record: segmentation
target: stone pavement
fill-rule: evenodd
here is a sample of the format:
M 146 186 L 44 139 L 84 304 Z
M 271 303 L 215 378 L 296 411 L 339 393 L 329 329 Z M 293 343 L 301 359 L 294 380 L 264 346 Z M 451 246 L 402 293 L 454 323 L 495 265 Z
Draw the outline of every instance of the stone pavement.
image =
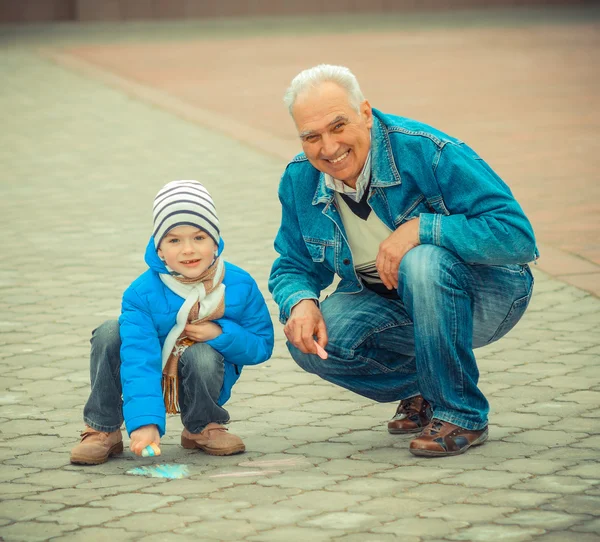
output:
M 88 395 L 88 341 L 91 330 L 105 319 L 117 317 L 121 292 L 144 267 L 142 253 L 150 231 L 150 205 L 156 190 L 169 179 L 198 178 L 210 186 L 222 219 L 227 258 L 254 274 L 269 304 L 275 322 L 277 310 L 265 288 L 279 216 L 276 188 L 284 162 L 44 59 L 32 47 L 14 46 L 0 48 L 0 119 L 0 218 L 2 226 L 0 272 L 0 537 L 5 541 L 53 540 L 236 541 L 453 541 L 600 541 L 600 300 L 535 269 L 536 293 L 524 320 L 503 340 L 478 351 L 482 387 L 492 405 L 490 442 L 461 456 L 437 460 L 417 459 L 407 452 L 409 437 L 387 435 L 384 424 L 396 407 L 365 400 L 301 372 L 289 358 L 279 324 L 274 357 L 263 365 L 245 369 L 229 404 L 233 430 L 245 439 L 247 454 L 219 459 L 182 449 L 178 444 L 181 427 L 178 417 L 170 417 L 161 460 L 135 458 L 129 453 L 96 468 L 69 465 L 69 450 L 78 439 L 82 407 Z M 157 463 L 184 464 L 190 469 L 187 479 L 169 480 L 127 475 L 129 469 Z

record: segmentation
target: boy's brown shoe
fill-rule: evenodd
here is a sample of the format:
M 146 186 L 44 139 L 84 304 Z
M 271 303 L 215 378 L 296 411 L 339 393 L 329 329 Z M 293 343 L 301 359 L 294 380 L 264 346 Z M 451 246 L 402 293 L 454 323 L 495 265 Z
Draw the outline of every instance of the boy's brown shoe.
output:
M 432 409 L 430 403 L 420 395 L 418 395 L 401 401 L 394 416 L 388 423 L 388 432 L 392 434 L 402 434 L 419 432 L 431 421 L 432 415 Z
M 124 452 L 123 449 L 122 435 L 120 430 L 112 432 L 99 432 L 87 426 L 81 434 L 81 441 L 72 449 L 70 459 L 71 463 L 91 465 L 101 464 L 107 461 L 110 456 Z
M 488 430 L 487 426 L 480 430 L 471 430 L 463 428 L 445 421 L 434 418 L 418 437 L 412 440 L 409 447 L 409 451 L 414 455 L 428 457 L 441 457 L 457 455 L 464 453 L 471 447 L 483 444 L 488 439 Z
M 181 436 L 181 444 L 184 448 L 189 449 L 198 448 L 211 455 L 223 456 L 237 454 L 245 451 L 245 446 L 241 438 L 228 432 L 228 429 L 222 425 L 214 423 L 209 423 L 201 433 L 193 434 L 186 429 L 184 429 Z

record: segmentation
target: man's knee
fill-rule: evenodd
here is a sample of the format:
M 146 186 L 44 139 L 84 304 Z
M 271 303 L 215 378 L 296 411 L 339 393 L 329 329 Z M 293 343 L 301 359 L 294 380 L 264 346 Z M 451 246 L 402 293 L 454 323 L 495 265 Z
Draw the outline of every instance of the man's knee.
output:
M 223 371 L 223 356 L 209 345 L 205 343 L 195 343 L 187 348 L 182 355 L 181 359 L 182 369 L 188 374 L 206 375 Z
M 304 370 L 309 373 L 318 374 L 317 365 L 319 358 L 318 356 L 304 353 L 297 348 L 288 341 L 287 344 L 288 349 L 294 361 Z
M 425 292 L 442 284 L 455 281 L 462 273 L 464 266 L 462 260 L 452 252 L 444 248 L 433 245 L 419 245 L 408 252 L 402 259 L 399 270 L 399 279 L 400 288 L 407 287 L 414 291 Z

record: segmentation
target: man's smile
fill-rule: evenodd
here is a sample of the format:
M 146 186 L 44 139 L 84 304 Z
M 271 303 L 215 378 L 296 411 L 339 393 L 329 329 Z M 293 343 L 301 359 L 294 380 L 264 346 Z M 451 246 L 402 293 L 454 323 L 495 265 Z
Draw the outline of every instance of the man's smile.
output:
M 349 154 L 350 150 L 349 150 L 337 158 L 329 160 L 326 160 L 332 164 L 337 164 L 344 160 Z

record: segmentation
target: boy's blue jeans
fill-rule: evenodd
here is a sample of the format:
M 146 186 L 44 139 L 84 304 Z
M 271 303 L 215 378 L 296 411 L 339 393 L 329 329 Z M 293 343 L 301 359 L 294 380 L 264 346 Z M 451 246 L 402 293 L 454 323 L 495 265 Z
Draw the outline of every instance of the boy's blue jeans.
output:
M 203 343 L 196 343 L 186 349 L 181 357 L 179 365 L 179 392 L 181 415 L 184 427 L 192 433 L 199 433 L 209 423 L 225 424 L 230 420 L 228 412 L 217 403 L 223 383 L 224 369 L 223 357 L 210 346 Z M 122 402 L 122 391 L 120 375 L 120 339 L 118 321 L 107 321 L 93 332 L 91 340 L 90 368 L 91 392 L 84 409 L 84 422 L 97 431 L 110 432 L 118 430 L 123 423 Z
M 288 347 L 295 361 L 304 369 L 340 386 L 379 402 L 397 401 L 421 394 L 432 404 L 435 417 L 467 429 L 476 430 L 486 427 L 489 404 L 477 385 L 479 376 L 473 349 L 494 342 L 511 330 L 525 312 L 533 290 L 533 277 L 527 265 L 490 266 L 477 264 L 467 264 L 450 251 L 433 245 L 420 245 L 407 253 L 401 262 L 399 273 L 398 300 L 386 299 L 367 289 L 355 294 L 333 294 L 322 302 L 321 307 L 328 333 L 328 359 L 324 360 L 315 355 L 305 354 L 289 343 Z

